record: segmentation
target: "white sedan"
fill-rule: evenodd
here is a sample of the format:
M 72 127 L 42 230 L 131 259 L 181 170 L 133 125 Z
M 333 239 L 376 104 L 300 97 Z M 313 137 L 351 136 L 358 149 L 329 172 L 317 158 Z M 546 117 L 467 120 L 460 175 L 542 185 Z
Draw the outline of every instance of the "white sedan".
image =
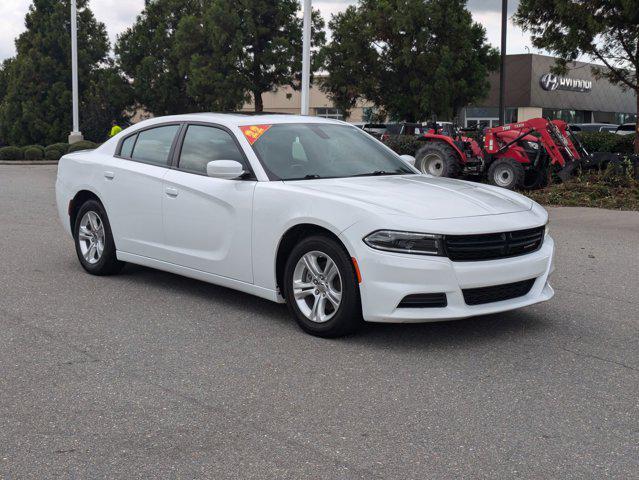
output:
M 117 274 L 126 261 L 175 273 L 285 303 L 303 330 L 318 336 L 339 336 L 353 331 L 363 322 L 419 322 L 461 318 L 506 311 L 547 300 L 554 296 L 548 278 L 553 269 L 554 242 L 547 234 L 548 215 L 542 207 L 524 196 L 500 188 L 420 174 L 409 162 L 351 124 L 319 118 L 281 115 L 196 114 L 155 118 L 130 127 L 94 150 L 66 154 L 59 163 L 56 190 L 59 217 L 73 239 L 80 263 L 91 275 Z

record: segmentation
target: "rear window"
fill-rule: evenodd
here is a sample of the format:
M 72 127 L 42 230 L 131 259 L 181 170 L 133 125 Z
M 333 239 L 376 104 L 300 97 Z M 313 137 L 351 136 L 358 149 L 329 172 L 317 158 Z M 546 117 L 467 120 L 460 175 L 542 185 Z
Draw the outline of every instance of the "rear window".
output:
M 128 158 L 130 158 L 132 154 L 135 141 L 137 137 L 137 135 L 132 135 L 128 137 L 122 142 L 120 153 L 120 156 Z
M 133 152 L 131 158 L 135 160 L 162 166 L 168 166 L 169 154 L 176 134 L 181 126 L 177 125 L 168 125 L 145 130 L 140 132 L 134 146 Z

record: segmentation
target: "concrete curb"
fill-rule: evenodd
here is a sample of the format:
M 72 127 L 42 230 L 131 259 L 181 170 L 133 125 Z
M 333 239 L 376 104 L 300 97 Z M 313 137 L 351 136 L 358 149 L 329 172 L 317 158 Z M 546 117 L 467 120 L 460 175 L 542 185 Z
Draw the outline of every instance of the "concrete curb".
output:
M 47 160 L 0 160 L 0 165 L 57 165 L 59 161 Z

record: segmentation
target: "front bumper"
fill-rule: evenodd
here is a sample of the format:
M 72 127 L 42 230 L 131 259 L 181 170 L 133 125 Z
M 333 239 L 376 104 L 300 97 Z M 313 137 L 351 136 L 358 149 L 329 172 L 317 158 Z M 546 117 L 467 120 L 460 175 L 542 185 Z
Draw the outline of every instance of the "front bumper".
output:
M 382 252 L 367 247 L 358 249 L 357 258 L 363 281 L 360 285 L 363 315 L 365 320 L 370 322 L 411 323 L 458 319 L 506 311 L 549 300 L 555 294 L 547 279 L 554 269 L 554 241 L 548 235 L 539 251 L 517 257 L 487 261 L 453 262 L 447 258 Z M 514 299 L 472 306 L 465 303 L 462 289 L 466 289 L 507 284 L 531 279 L 536 279 L 528 294 Z M 436 308 L 397 308 L 403 298 L 410 294 L 446 293 L 448 303 L 446 307 Z

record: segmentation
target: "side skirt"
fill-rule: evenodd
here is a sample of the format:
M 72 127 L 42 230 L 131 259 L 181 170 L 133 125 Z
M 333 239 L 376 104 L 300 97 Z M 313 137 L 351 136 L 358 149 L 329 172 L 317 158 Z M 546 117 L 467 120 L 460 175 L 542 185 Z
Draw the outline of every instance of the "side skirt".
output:
M 247 293 L 272 301 L 283 304 L 283 300 L 276 291 L 268 289 L 244 282 L 194 269 L 134 254 L 118 251 L 116 253 L 118 260 L 140 265 L 172 273 L 199 280 L 209 283 L 229 288 Z

